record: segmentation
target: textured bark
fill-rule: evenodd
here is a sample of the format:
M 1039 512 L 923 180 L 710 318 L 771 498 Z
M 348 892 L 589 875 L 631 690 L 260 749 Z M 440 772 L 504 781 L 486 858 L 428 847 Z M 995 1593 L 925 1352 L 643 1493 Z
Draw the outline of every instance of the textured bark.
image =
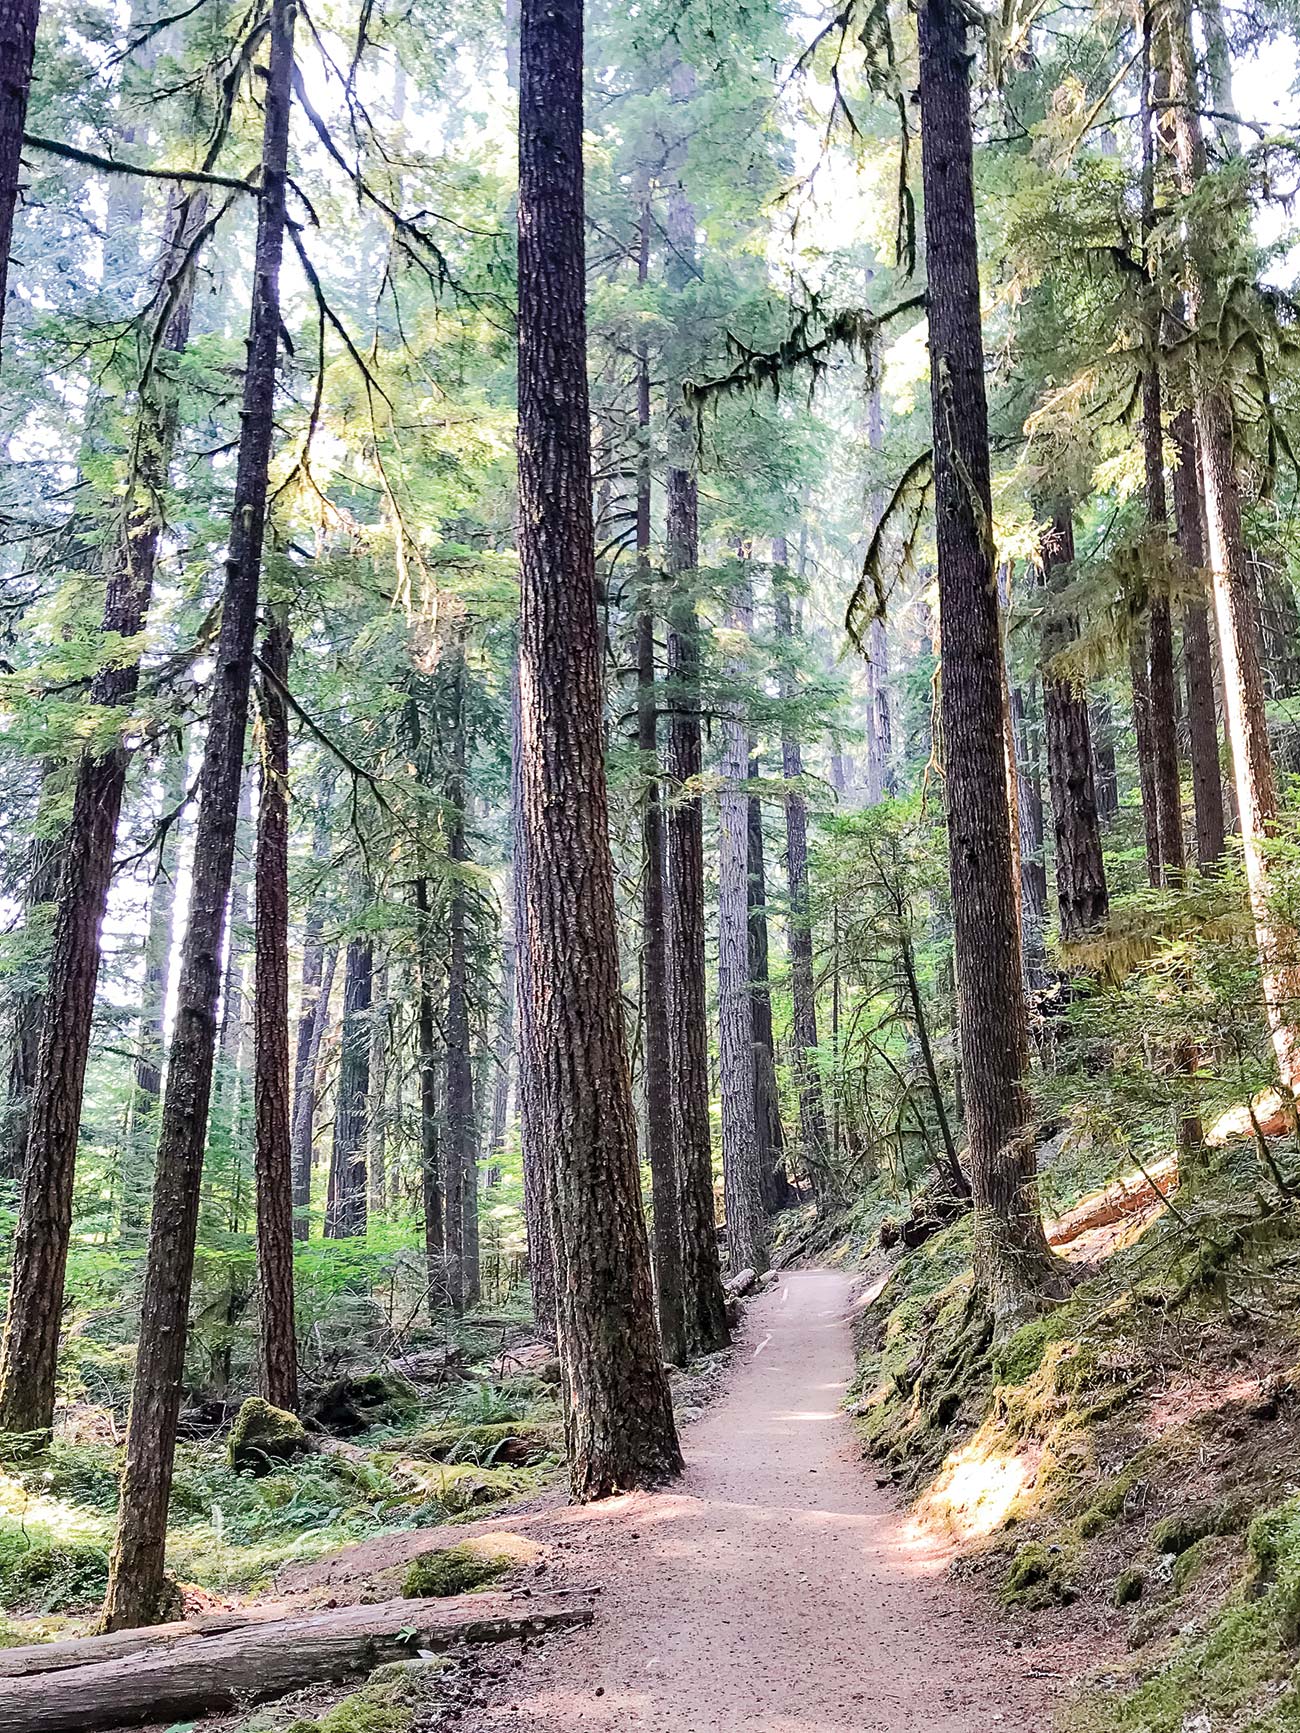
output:
M 323 943 L 325 908 L 319 884 L 314 892 L 304 924 L 300 1004 L 295 1047 L 291 1141 L 295 1239 L 308 1239 L 317 1071 L 320 1048 L 327 1023 L 337 950 L 330 949 L 326 981 L 326 950 Z M 317 782 L 313 828 L 313 862 L 319 871 L 329 859 L 331 850 L 331 778 L 323 768 Z
M 290 1141 L 288 805 L 289 749 L 288 709 L 284 695 L 292 649 L 291 631 L 283 618 L 276 617 L 269 628 L 262 647 L 263 678 L 259 684 L 261 723 L 261 763 L 255 888 L 254 1053 L 255 1157 L 260 1389 L 273 1406 L 295 1413 L 299 1404 L 294 1302 L 293 1180 Z
M 1276 829 L 1279 810 L 1258 651 L 1258 620 L 1242 526 L 1239 484 L 1234 458 L 1232 408 L 1221 379 L 1214 375 L 1211 362 L 1194 349 L 1192 371 L 1195 425 L 1200 450 L 1209 561 L 1224 686 L 1225 713 L 1235 776 L 1238 813 L 1267 1012 L 1281 1080 L 1292 1091 L 1300 1084 L 1300 962 L 1296 932 L 1275 905 L 1274 869 L 1266 845 Z M 1188 6 L 1181 0 L 1167 16 L 1172 36 L 1171 73 L 1176 155 L 1184 192 L 1194 192 L 1206 174 L 1206 158 L 1197 115 L 1196 65 Z M 1205 267 L 1217 237 L 1212 233 L 1197 234 L 1187 256 L 1187 316 L 1194 329 L 1212 323 L 1213 310 L 1206 305 L 1213 279 Z
M 752 793 L 747 801 L 748 933 L 748 958 L 753 1030 L 755 1073 L 754 1116 L 764 1204 L 769 1214 L 784 1208 L 790 1202 L 790 1190 L 784 1164 L 784 1133 L 780 1114 L 770 982 L 770 952 L 766 905 L 765 847 L 761 801 Z M 759 775 L 758 761 L 751 756 L 749 768 L 751 782 Z
M 175 930 L 176 877 L 180 848 L 181 815 L 177 811 L 184 797 L 188 770 L 188 741 L 185 735 L 172 755 L 162 787 L 162 815 L 166 817 L 176 814 L 161 842 L 149 902 L 130 1132 L 123 1164 L 119 1229 L 124 1239 L 135 1240 L 144 1228 L 165 1056 L 165 1011 Z
M 1225 818 L 1215 701 L 1214 658 L 1206 601 L 1200 597 L 1184 601 L 1182 612 L 1189 750 L 1193 781 L 1197 861 L 1202 869 L 1211 869 L 1221 860 L 1225 845 Z M 1184 564 L 1193 582 L 1202 583 L 1206 557 L 1204 529 L 1194 425 L 1189 411 L 1182 408 L 1172 422 L 1171 433 L 1177 459 L 1173 480 L 1178 543 Z
M 1108 913 L 1108 895 L 1098 816 L 1088 704 L 1084 691 L 1072 681 L 1052 672 L 1053 662 L 1077 635 L 1077 623 L 1073 618 L 1050 615 L 1042 636 L 1044 710 L 1049 782 L 1054 824 L 1056 885 L 1060 938 L 1067 943 L 1077 940 L 1104 924 Z M 1044 579 L 1050 593 L 1059 569 L 1071 565 L 1075 556 L 1072 515 L 1068 504 L 1057 505 L 1051 529 L 1044 535 L 1042 547 Z
M 535 1327 L 545 1341 L 556 1342 L 557 1289 L 546 1172 L 538 1131 L 540 1123 L 536 1091 L 536 1068 L 532 1044 L 531 977 L 527 936 L 527 838 L 523 815 L 522 760 L 518 665 L 512 687 L 512 880 L 514 899 L 516 959 L 517 1089 L 519 1109 L 526 1233 Z
M 702 745 L 699 700 L 701 663 L 699 622 L 693 592 L 698 564 L 698 503 L 690 416 L 679 410 L 670 419 L 670 449 L 667 479 L 666 564 L 670 587 L 667 662 L 671 711 L 666 769 L 675 789 L 667 808 L 666 849 L 670 1085 L 674 1150 L 681 1188 L 684 1305 L 688 1340 L 694 1352 L 710 1352 L 728 1344 L 729 1336 L 717 1238 L 709 1096 L 708 1009 L 705 969 L 705 891 L 702 796 Z M 669 282 L 678 287 L 680 270 L 689 271 L 695 248 L 695 215 L 680 187 L 669 196 L 668 237 L 676 269 L 669 269 Z
M 310 1236 L 310 1209 L 314 1145 L 314 1121 L 319 1089 L 320 1054 L 329 1021 L 329 1010 L 338 959 L 338 946 L 331 946 L 322 950 L 319 979 L 306 1030 L 306 1049 L 302 1046 L 303 1020 L 299 1026 L 299 1044 L 296 1061 L 297 1084 L 294 1093 L 291 1134 L 291 1165 L 293 1178 L 294 1224 L 295 1239 L 306 1241 Z
M 0 1428 L 21 1432 L 50 1426 L 53 1417 L 58 1339 L 72 1212 L 73 1180 L 100 956 L 100 940 L 129 760 L 128 746 L 118 737 L 87 749 L 77 764 L 72 816 L 60 848 L 61 868 L 33 1084 L 26 1103 L 25 1151 L 6 1325 L 0 1353 Z M 157 377 L 142 394 L 127 504 L 105 589 L 101 635 L 133 646 L 148 620 L 161 529 L 157 503 L 165 490 L 175 429 L 175 401 Z M 91 681 L 90 702 L 109 710 L 126 710 L 133 703 L 139 683 L 139 655 L 109 659 Z M 191 206 L 182 200 L 172 213 L 160 270 L 172 271 L 195 226 Z M 188 338 L 194 284 L 187 272 L 164 337 L 168 352 L 184 351 Z
M 464 694 L 465 672 L 463 644 L 458 638 L 449 648 L 446 658 L 446 735 L 448 746 L 448 768 L 444 791 L 448 854 L 453 875 L 448 912 L 448 958 L 445 1042 L 446 1084 L 446 1127 L 444 1171 L 446 1259 L 449 1299 L 454 1311 L 463 1311 L 469 1288 L 477 1285 L 477 1270 L 469 1271 L 466 1218 L 477 1206 L 474 1172 L 475 1117 L 469 1007 L 466 889 L 462 870 L 468 858 L 465 829 L 465 753 Z
M 489 1168 L 487 1184 L 490 1189 L 500 1183 L 500 1169 L 496 1160 L 504 1146 L 509 1114 L 511 1073 L 515 1042 L 516 944 L 513 919 L 503 941 L 500 989 L 501 996 L 494 1049 L 495 1057 L 488 1149 Z
M 417 922 L 418 1007 L 417 1027 L 421 1138 L 421 1187 L 430 1311 L 446 1300 L 446 1244 L 438 1098 L 442 1057 L 438 1039 L 435 995 L 437 974 L 433 951 L 428 880 L 422 877 L 415 880 L 414 893 Z
M 367 938 L 355 937 L 348 942 L 345 958 L 341 1036 L 337 1097 L 324 1226 L 325 1238 L 346 1238 L 365 1233 L 368 1201 L 366 1158 L 370 1097 L 370 1027 L 373 990 L 373 945 Z
M 210 1147 L 216 1137 L 223 1140 L 233 1180 L 232 1209 L 237 1212 L 240 1199 L 241 1160 L 246 1144 L 244 1128 L 253 945 L 255 827 L 253 815 L 252 778 L 246 772 L 241 788 L 227 922 L 229 935 L 226 957 L 213 1106 L 207 1134 Z M 242 1231 L 233 1214 L 230 1223 L 232 1231 Z
M 15 212 L 21 175 L 22 142 L 32 77 L 40 0 L 8 0 L 0 14 L 0 336 L 7 308 L 7 282 Z
M 1092 742 L 1098 817 L 1104 824 L 1117 816 L 1119 806 L 1118 776 L 1116 761 L 1113 715 L 1109 698 L 1101 695 L 1089 705 L 1089 724 Z
M 653 614 L 650 595 L 645 592 L 637 625 L 638 671 L 638 739 L 643 780 L 641 823 L 642 843 L 642 935 L 641 968 L 645 1090 L 646 1141 L 654 1207 L 652 1244 L 659 1329 L 665 1360 L 684 1366 L 688 1350 L 683 1299 L 681 1204 L 673 1141 L 671 1095 L 664 1085 L 670 1073 L 664 873 L 663 810 L 660 795 L 657 730 L 657 692 Z M 647 464 L 639 494 L 647 546 L 649 531 L 649 473 Z M 648 565 L 642 560 L 643 588 L 648 593 Z
M 783 776 L 792 786 L 785 795 L 786 843 L 785 852 L 789 909 L 787 932 L 791 986 L 794 1064 L 799 1100 L 801 1143 L 805 1168 L 816 1190 L 822 1190 L 827 1172 L 829 1149 L 825 1106 L 816 1053 L 818 1042 L 813 945 L 808 889 L 806 804 L 798 786 L 803 774 L 801 745 L 793 735 L 783 732 L 782 745 Z M 789 592 L 779 584 L 773 593 L 777 637 L 791 643 L 795 631 Z M 793 681 L 782 682 L 782 697 L 794 697 Z
M 224 918 L 230 881 L 254 648 L 280 331 L 279 274 L 283 244 L 294 16 L 293 0 L 273 0 L 250 329 L 221 627 L 214 662 L 188 925 L 181 958 L 176 1020 L 158 1150 L 151 1237 L 117 1527 L 104 1623 L 109 1630 L 156 1620 L 162 1588 L 167 1514 L 182 1382 L 206 1125 L 210 1103 Z
M 649 1246 L 641 1206 L 632 1093 L 625 1048 L 603 750 L 602 648 L 596 604 L 590 435 L 586 365 L 581 0 L 524 0 L 521 8 L 519 239 L 520 734 L 532 1068 L 535 1078 L 536 1135 L 545 1161 L 557 1286 L 557 1324 L 572 1497 L 581 1502 L 676 1475 L 682 1466 L 654 1315 Z
M 388 1109 L 389 1062 L 392 1039 L 392 1008 L 389 998 L 389 965 L 386 957 L 375 972 L 371 1018 L 369 1072 L 371 1102 L 368 1117 L 368 1136 L 367 1159 L 369 1213 L 383 1215 L 388 1209 L 387 1149 L 389 1128 Z
M 758 1145 L 755 1110 L 756 1080 L 753 1013 L 749 975 L 748 800 L 745 784 L 748 768 L 749 744 L 741 699 L 728 700 L 720 760 L 718 887 L 718 959 L 717 982 L 724 1194 L 729 1269 L 733 1275 L 746 1267 L 761 1271 L 767 1267 L 767 1233 L 763 1194 L 763 1168 Z M 746 576 L 743 596 L 736 602 L 729 624 L 738 633 L 752 632 L 752 612 Z M 728 673 L 738 692 L 744 675 L 734 661 Z
M 1051 1257 L 1042 1229 L 1024 1079 L 1028 1056 L 1025 1006 L 1021 984 L 1003 741 L 1002 652 L 989 531 L 992 518 L 973 187 L 969 63 L 964 17 L 952 0 L 924 0 L 919 11 L 920 89 L 940 604 L 943 742 L 957 982 L 975 1225 L 975 1267 L 981 1289 L 1000 1329 L 1038 1304 L 1051 1278 Z
M 1148 881 L 1155 888 L 1161 881 L 1161 860 L 1155 738 L 1152 722 L 1147 630 L 1145 624 L 1135 624 L 1129 647 L 1129 665 L 1144 841 Z

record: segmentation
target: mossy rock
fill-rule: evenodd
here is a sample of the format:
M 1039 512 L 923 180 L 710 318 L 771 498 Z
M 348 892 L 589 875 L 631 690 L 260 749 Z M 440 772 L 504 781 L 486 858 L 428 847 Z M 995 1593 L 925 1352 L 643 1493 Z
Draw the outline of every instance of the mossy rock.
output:
M 493 1553 L 479 1541 L 467 1541 L 450 1547 L 436 1550 L 419 1556 L 410 1563 L 403 1585 L 403 1595 L 407 1598 L 447 1597 L 475 1592 L 497 1581 L 515 1562 L 510 1553 Z
M 1112 1594 L 1113 1603 L 1117 1608 L 1133 1604 L 1141 1598 L 1145 1588 L 1145 1577 L 1143 1572 L 1135 1567 L 1129 1567 L 1120 1573 L 1116 1580 Z
M 305 1410 L 314 1426 L 328 1433 L 344 1436 L 356 1434 L 375 1426 L 409 1424 L 420 1409 L 420 1399 L 413 1387 L 399 1376 L 377 1373 L 345 1374 L 323 1387 L 310 1398 Z
M 295 1415 L 275 1407 L 260 1397 L 251 1397 L 243 1404 L 229 1435 L 227 1455 L 232 1469 L 265 1473 L 275 1464 L 293 1459 L 310 1449 L 303 1423 Z
M 1193 1507 L 1160 1520 L 1152 1530 L 1151 1541 L 1156 1551 L 1168 1555 L 1180 1556 L 1208 1536 L 1229 1534 L 1239 1530 L 1244 1514 L 1238 1505 L 1229 1502 L 1221 1505 Z
M 534 1464 L 559 1452 L 560 1432 L 558 1427 L 517 1421 L 461 1426 L 450 1424 L 426 1429 L 400 1442 L 399 1447 L 405 1454 L 422 1460 L 492 1465 L 498 1463 L 520 1466 Z
M 1077 1591 L 1068 1578 L 1064 1555 L 1058 1550 L 1037 1542 L 1026 1542 L 1017 1551 L 1004 1577 L 999 1594 L 1004 1606 L 1040 1610 L 1053 1605 L 1070 1605 L 1077 1597 Z
M 1177 1556 L 1172 1575 L 1172 1584 L 1175 1591 L 1182 1593 L 1192 1585 L 1209 1560 L 1217 1537 L 1209 1535 L 1194 1543 Z
M 418 1673 L 384 1668 L 372 1676 L 365 1687 L 343 1699 L 316 1719 L 298 1718 L 285 1727 L 281 1723 L 282 1733 L 411 1733 L 421 1701 L 421 1681 Z M 241 1733 L 262 1733 L 256 1721 L 241 1729 Z

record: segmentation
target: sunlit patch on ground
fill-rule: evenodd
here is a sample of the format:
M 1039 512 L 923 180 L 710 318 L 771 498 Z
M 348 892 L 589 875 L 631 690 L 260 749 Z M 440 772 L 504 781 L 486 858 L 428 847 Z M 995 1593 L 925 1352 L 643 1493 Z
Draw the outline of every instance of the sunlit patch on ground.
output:
M 948 1457 L 934 1483 L 916 1508 L 920 1521 L 940 1527 L 960 1542 L 980 1539 L 994 1532 L 1004 1523 L 1017 1499 L 1035 1482 L 1042 1460 L 1042 1448 L 1031 1445 L 1011 1453 L 990 1447 L 990 1442 L 982 1433 Z

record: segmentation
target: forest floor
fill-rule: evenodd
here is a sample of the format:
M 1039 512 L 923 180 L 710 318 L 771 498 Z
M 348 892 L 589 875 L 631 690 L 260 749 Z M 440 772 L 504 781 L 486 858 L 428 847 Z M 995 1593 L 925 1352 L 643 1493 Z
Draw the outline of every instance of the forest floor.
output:
M 879 1489 L 867 1475 L 842 1405 L 854 1368 L 849 1316 L 855 1284 L 846 1273 L 815 1269 L 790 1272 L 748 1307 L 745 1330 L 725 1392 L 683 1433 L 688 1472 L 669 1490 L 620 1498 L 582 1510 L 554 1506 L 529 1522 L 529 1533 L 556 1548 L 562 1581 L 602 1587 L 592 1629 L 549 1641 L 519 1669 L 487 1681 L 458 1724 L 472 1733 L 625 1733 L 740 1733 L 980 1733 L 997 1724 L 1029 1733 L 1048 1728 L 1063 1669 L 1059 1659 L 1014 1646 L 987 1604 L 947 1575 L 950 1552 L 900 1511 L 896 1493 Z

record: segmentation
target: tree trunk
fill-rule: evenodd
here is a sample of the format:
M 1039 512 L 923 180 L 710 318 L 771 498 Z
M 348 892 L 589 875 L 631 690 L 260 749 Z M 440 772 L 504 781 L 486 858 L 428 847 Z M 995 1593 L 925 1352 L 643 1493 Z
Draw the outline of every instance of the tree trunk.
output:
M 0 336 L 7 307 L 8 270 L 21 170 L 22 143 L 32 77 L 40 0 L 9 0 L 0 16 Z
M 130 1127 L 123 1158 L 119 1222 L 121 1237 L 130 1244 L 138 1240 L 144 1230 L 165 1058 L 165 1012 L 175 931 L 176 876 L 180 850 L 181 806 L 186 791 L 189 755 L 188 738 L 184 733 L 170 759 L 162 785 L 161 820 L 171 822 L 159 845 L 149 904 Z
M 1056 884 L 1060 937 L 1066 943 L 1077 941 L 1104 924 L 1108 913 L 1108 895 L 1099 825 L 1087 698 L 1075 681 L 1053 673 L 1053 662 L 1077 635 L 1077 621 L 1051 614 L 1051 600 L 1042 638 L 1044 708 L 1049 782 L 1054 823 Z M 1044 579 L 1050 596 L 1057 570 L 1071 565 L 1075 556 L 1072 516 L 1068 503 L 1059 503 L 1042 545 Z
M 829 1153 L 825 1108 L 817 1058 L 818 1039 L 812 929 L 808 894 L 806 805 L 798 784 L 804 774 L 800 741 L 783 730 L 782 747 L 783 776 L 792 786 L 785 795 L 787 883 L 789 902 L 787 929 L 792 1005 L 792 1036 L 799 1101 L 801 1141 L 805 1169 L 817 1191 L 823 1190 L 827 1176 Z M 773 599 L 777 638 L 793 643 L 794 632 L 792 608 L 787 588 L 777 584 Z M 782 683 L 782 697 L 789 700 L 796 694 L 792 679 Z
M 1193 781 L 1197 862 L 1203 870 L 1211 870 L 1221 861 L 1225 846 L 1225 819 L 1215 701 L 1214 656 L 1206 601 L 1199 599 L 1184 601 L 1182 614 L 1189 748 Z M 1173 480 L 1178 543 L 1188 574 L 1194 583 L 1202 583 L 1205 564 L 1205 540 L 1194 423 L 1186 407 L 1177 413 L 1170 428 L 1177 459 Z
M 469 1277 L 465 1228 L 467 1212 L 478 1207 L 473 1181 L 475 1123 L 468 992 L 467 909 L 463 868 L 468 858 L 464 817 L 465 786 L 464 645 L 458 637 L 447 651 L 447 703 L 446 734 L 449 744 L 449 765 L 444 792 L 450 866 L 453 874 L 448 915 L 448 963 L 445 1044 L 446 1067 L 445 1218 L 447 1272 L 450 1302 L 457 1314 L 465 1307 Z
M 1149 885 L 1157 888 L 1161 881 L 1161 861 L 1155 737 L 1152 720 L 1147 629 L 1145 623 L 1135 623 L 1129 649 L 1129 663 L 1146 864 Z
M 389 963 L 385 957 L 375 974 L 371 1017 L 369 1075 L 371 1100 L 368 1115 L 368 1137 L 367 1164 L 369 1191 L 368 1211 L 372 1215 L 384 1215 L 388 1208 L 387 1148 L 389 1131 L 388 1112 L 388 1086 L 390 1050 L 392 1039 L 392 1008 L 389 998 Z
M 355 937 L 348 942 L 345 958 L 340 1056 L 336 1108 L 324 1227 L 325 1238 L 346 1238 L 365 1234 L 367 1218 L 366 1150 L 370 1096 L 370 1016 L 373 992 L 373 947 L 369 938 Z
M 279 273 L 283 243 L 294 18 L 293 0 L 273 0 L 250 330 L 223 608 L 209 708 L 189 917 L 182 953 L 176 1018 L 157 1158 L 152 1227 L 116 1538 L 111 1562 L 105 1629 L 155 1621 L 163 1587 L 166 1526 L 182 1380 L 206 1127 L 211 1091 L 224 917 L 230 882 L 256 628 L 280 330 Z
M 766 905 L 766 868 L 761 800 L 752 793 L 747 800 L 748 932 L 748 958 L 755 1061 L 755 1122 L 765 1210 L 770 1214 L 786 1207 L 791 1198 L 784 1163 L 784 1138 L 777 1083 L 770 978 L 770 952 Z M 751 781 L 759 775 L 759 762 L 752 756 L 748 767 Z
M 1103 695 L 1095 699 L 1089 707 L 1089 723 L 1094 759 L 1094 773 L 1098 818 L 1104 824 L 1114 819 L 1119 809 L 1118 775 L 1116 761 L 1113 717 L 1109 698 Z
M 1152 776 L 1159 852 L 1159 883 L 1177 885 L 1185 872 L 1185 847 L 1182 829 L 1177 741 L 1176 689 L 1170 600 L 1167 592 L 1168 530 L 1164 477 L 1160 379 L 1156 365 L 1147 368 L 1143 386 L 1143 433 L 1150 560 L 1153 583 L 1148 605 L 1149 713 Z
M 289 897 L 288 872 L 289 816 L 289 730 L 286 693 L 293 635 L 281 612 L 274 615 L 264 641 L 259 692 L 262 726 L 256 872 L 256 933 L 253 994 L 256 1212 L 261 1394 L 275 1407 L 296 1413 L 299 1402 L 294 1302 L 293 1178 L 290 1149 L 290 1076 L 288 986 Z
M 489 1190 L 500 1183 L 500 1169 L 497 1158 L 504 1147 L 509 1114 L 511 1073 L 515 1042 L 516 960 L 516 941 L 513 917 L 503 943 L 500 988 L 501 996 L 495 1044 L 495 1066 L 488 1150 L 489 1168 L 487 1182 Z
M 767 1263 L 767 1228 L 763 1197 L 764 1172 L 758 1147 L 755 1114 L 756 1078 L 753 1011 L 749 968 L 748 799 L 745 787 L 750 747 L 741 699 L 735 695 L 727 700 L 720 761 L 718 888 L 718 967 L 717 978 L 724 1193 L 729 1271 L 733 1276 L 742 1269 L 765 1270 Z M 742 597 L 735 603 L 729 623 L 733 631 L 747 635 L 753 632 L 748 575 L 744 576 Z M 728 673 L 735 693 L 739 692 L 743 676 L 734 661 Z
M 535 1077 L 536 1133 L 546 1166 L 558 1295 L 557 1316 L 571 1493 L 580 1502 L 677 1474 L 681 1460 L 654 1316 L 649 1246 L 641 1206 L 631 1083 L 626 1059 L 603 752 L 601 643 L 596 601 L 586 344 L 582 120 L 582 0 L 524 0 L 521 8 L 519 239 L 520 726 L 531 1062 Z
M 920 87 L 940 609 L 943 733 L 957 983 L 975 1224 L 976 1278 L 1000 1330 L 1038 1306 L 1051 1277 L 1051 1256 L 1042 1229 L 1024 1079 L 1028 1056 L 1025 1006 L 1021 981 L 1003 743 L 1002 654 L 991 540 L 992 513 L 973 187 L 969 62 L 964 16 L 952 0 L 923 0 L 919 13 Z
M 1269 858 L 1268 843 L 1276 829 L 1279 812 L 1258 649 L 1258 625 L 1241 519 L 1241 505 L 1234 453 L 1231 402 L 1208 362 L 1193 349 L 1194 416 L 1201 455 L 1209 560 L 1224 685 L 1225 713 L 1235 775 L 1238 812 L 1267 1013 L 1281 1079 L 1291 1091 L 1300 1085 L 1300 1040 L 1296 1011 L 1300 988 L 1296 933 L 1283 912 L 1274 906 L 1276 870 Z M 1171 90 L 1178 164 L 1184 192 L 1193 192 L 1206 175 L 1206 158 L 1197 115 L 1196 65 L 1187 5 L 1181 2 L 1168 17 L 1173 39 Z M 1188 321 L 1194 329 L 1213 328 L 1213 308 L 1206 305 L 1214 280 L 1206 270 L 1204 248 L 1195 244 L 1188 249 Z M 1195 238 L 1214 246 L 1213 232 Z
M 25 1151 L 6 1325 L 0 1356 L 0 1430 L 25 1431 L 47 1428 L 53 1419 L 59 1329 L 72 1216 L 73 1181 L 100 956 L 100 940 L 130 753 L 118 729 L 113 739 L 92 746 L 78 761 L 71 821 L 60 847 L 61 869 L 33 1085 L 25 1113 Z M 128 644 L 137 639 L 148 620 L 161 527 L 156 503 L 165 491 L 175 430 L 175 400 L 157 375 L 140 399 L 130 490 L 104 600 L 101 633 Z M 133 705 L 139 682 L 139 656 L 103 665 L 90 684 L 91 704 L 121 712 Z M 193 296 L 192 273 L 185 274 L 165 336 L 167 350 L 179 354 L 187 345 Z M 163 273 L 173 269 L 193 234 L 193 207 L 182 199 L 172 218 L 162 262 Z
M 294 1093 L 291 1138 L 295 1238 L 304 1241 L 310 1237 L 310 1211 L 314 1146 L 314 1121 L 319 1089 L 320 1054 L 329 1021 L 330 1004 L 338 959 L 338 947 L 333 945 L 322 951 L 319 982 L 311 1008 L 305 1054 L 301 1044 L 303 1028 L 300 1020 L 297 1064 L 299 1081 Z
M 516 964 L 517 1086 L 519 1108 L 526 1236 L 535 1328 L 546 1342 L 556 1342 L 558 1296 L 555 1260 L 552 1244 L 547 1174 L 540 1138 L 541 1121 L 536 1089 L 537 1070 L 534 1057 L 530 962 L 527 935 L 527 877 L 528 839 L 524 822 L 523 769 L 518 662 L 512 683 L 512 885 L 514 901 Z
M 441 1062 L 435 1004 L 436 972 L 430 926 L 430 902 L 427 878 L 421 877 L 415 881 L 416 933 L 418 977 L 418 1059 L 420 1090 L 421 1153 L 421 1187 L 430 1311 L 446 1300 L 446 1238 L 438 1102 L 438 1074 Z

